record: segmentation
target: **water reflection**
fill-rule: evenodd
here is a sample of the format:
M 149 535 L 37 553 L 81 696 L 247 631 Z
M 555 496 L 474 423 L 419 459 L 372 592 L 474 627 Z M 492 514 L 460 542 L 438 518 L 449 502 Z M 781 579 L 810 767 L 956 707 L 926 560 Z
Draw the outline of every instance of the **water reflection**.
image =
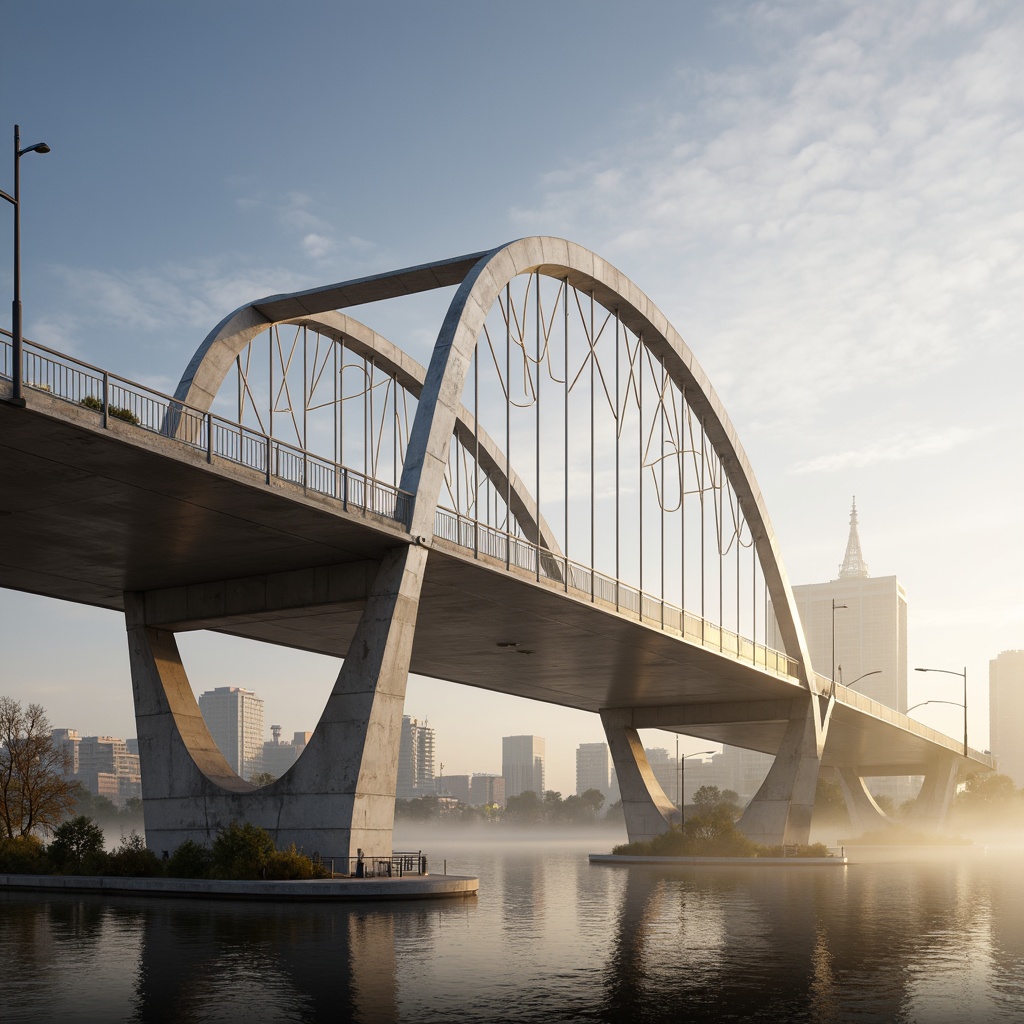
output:
M 841 1021 L 972 1022 L 1024 1020 L 1024 895 L 1017 883 L 1017 859 L 993 857 L 927 865 L 856 864 L 847 869 L 683 869 L 590 867 L 583 843 L 505 845 L 483 843 L 450 852 L 454 869 L 480 874 L 481 895 L 468 901 L 334 906 L 83 898 L 24 894 L 0 894 L 0 998 L 3 1021 L 125 1021 L 563 1021 L 786 1021 L 828 1024 Z

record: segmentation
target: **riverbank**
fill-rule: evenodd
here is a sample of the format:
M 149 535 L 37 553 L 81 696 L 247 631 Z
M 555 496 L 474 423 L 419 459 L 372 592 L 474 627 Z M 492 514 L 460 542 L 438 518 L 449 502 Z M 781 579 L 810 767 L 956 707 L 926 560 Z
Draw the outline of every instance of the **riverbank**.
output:
M 381 901 L 434 898 L 455 898 L 473 896 L 478 892 L 479 878 L 467 875 L 421 875 L 417 876 L 302 880 L 245 881 L 168 878 L 143 878 L 100 876 L 69 876 L 0 874 L 0 892 L 37 891 L 65 893 L 235 900 L 338 901 Z

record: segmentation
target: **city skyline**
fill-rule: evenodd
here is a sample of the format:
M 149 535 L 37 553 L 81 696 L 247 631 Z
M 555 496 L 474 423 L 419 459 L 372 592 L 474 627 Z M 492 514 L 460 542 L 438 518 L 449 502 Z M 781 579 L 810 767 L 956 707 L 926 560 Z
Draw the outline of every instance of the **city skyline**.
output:
M 407 11 L 397 31 L 384 11 L 340 11 L 312 3 L 301 33 L 263 7 L 181 5 L 99 25 L 88 11 L 70 6 L 55 20 L 44 5 L 14 5 L 0 103 L 4 124 L 20 123 L 25 146 L 45 140 L 53 151 L 26 159 L 22 175 L 24 328 L 29 337 L 167 392 L 206 333 L 236 305 L 260 296 L 470 251 L 533 232 L 573 237 L 620 267 L 664 309 L 706 369 L 750 455 L 792 584 L 829 580 L 842 556 L 850 494 L 857 494 L 865 556 L 877 577 L 898 576 L 910 602 L 908 664 L 968 671 L 972 744 L 988 745 L 988 662 L 1024 644 L 1024 497 L 1012 440 L 1023 433 L 1017 383 L 1022 377 L 1020 260 L 1024 227 L 1006 212 L 1020 209 L 1019 161 L 1024 115 L 1015 82 L 1024 15 L 1012 5 L 977 4 L 940 12 L 925 4 L 832 6 L 813 16 L 794 7 L 738 3 L 684 9 L 647 5 L 661 31 L 624 39 L 614 6 L 528 6 L 548 31 L 508 25 L 500 12 L 453 5 L 449 23 L 433 12 Z M 123 620 L 117 615 L 0 591 L 5 664 L 0 692 L 45 705 L 53 726 L 134 735 Z M 500 770 L 500 737 L 507 732 L 547 736 L 549 788 L 572 793 L 576 743 L 605 741 L 597 717 L 413 677 L 405 707 L 437 728 L 445 771 Z M 264 694 L 268 720 L 312 729 L 338 670 L 330 660 L 199 633 L 179 637 L 195 691 L 236 684 Z M 425 362 L 450 295 L 441 292 L 390 311 L 358 310 L 356 314 Z M 326 66 L 288 75 L 312 34 L 343 32 L 358 43 L 345 90 Z M 567 81 L 586 81 L 568 118 L 541 76 L 496 80 L 494 47 L 534 67 L 557 61 Z M 908 702 L 959 698 L 955 679 L 910 672 Z M 247 57 L 272 33 L 280 57 L 265 76 L 251 76 Z M 962 729 L 957 708 L 932 705 L 916 715 L 954 737 Z M 630 75 L 595 76 L 589 63 L 596 52 L 615 52 Z M 10 245 L 0 244 L 0 288 L 10 281 Z M 278 145 L 265 145 L 268 122 L 288 127 Z M 488 90 L 466 90 L 464 75 L 486 77 Z M 182 89 L 184 58 L 201 71 Z

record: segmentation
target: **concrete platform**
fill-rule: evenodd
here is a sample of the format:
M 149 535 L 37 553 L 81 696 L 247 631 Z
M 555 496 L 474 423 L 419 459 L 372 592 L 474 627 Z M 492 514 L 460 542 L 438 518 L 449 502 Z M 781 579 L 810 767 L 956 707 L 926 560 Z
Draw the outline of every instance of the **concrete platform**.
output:
M 104 895 L 276 901 L 381 901 L 407 899 L 471 897 L 478 892 L 479 879 L 473 876 L 431 875 L 400 878 L 340 879 L 323 879 L 303 881 L 243 881 L 154 878 L 132 878 L 101 876 L 64 876 L 0 874 L 0 892 L 39 891 Z
M 643 856 L 589 854 L 590 863 L 631 865 L 636 864 L 670 866 L 706 866 L 769 867 L 844 867 L 849 863 L 846 856 L 818 858 L 802 857 L 768 858 L 749 857 Z

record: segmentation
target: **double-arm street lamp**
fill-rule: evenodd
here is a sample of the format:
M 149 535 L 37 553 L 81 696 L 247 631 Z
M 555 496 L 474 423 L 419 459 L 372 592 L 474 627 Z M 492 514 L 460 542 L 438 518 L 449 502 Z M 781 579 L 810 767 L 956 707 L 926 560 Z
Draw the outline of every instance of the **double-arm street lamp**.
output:
M 950 704 L 954 706 L 962 706 L 964 715 L 963 749 L 964 757 L 968 757 L 968 732 L 967 703 L 967 670 L 965 666 L 962 672 L 933 668 L 914 668 L 918 672 L 934 672 L 958 676 L 963 679 L 963 700 L 962 705 L 958 702 L 939 700 L 929 700 L 921 702 L 907 709 L 907 714 L 916 708 L 926 704 L 939 703 Z
M 14 206 L 14 296 L 12 304 L 12 404 L 24 404 L 22 389 L 22 336 L 20 258 L 20 159 L 25 154 L 35 152 L 42 154 L 50 153 L 50 147 L 45 143 L 38 143 L 21 149 L 20 144 L 20 126 L 14 125 L 14 196 L 0 190 L 0 195 Z

